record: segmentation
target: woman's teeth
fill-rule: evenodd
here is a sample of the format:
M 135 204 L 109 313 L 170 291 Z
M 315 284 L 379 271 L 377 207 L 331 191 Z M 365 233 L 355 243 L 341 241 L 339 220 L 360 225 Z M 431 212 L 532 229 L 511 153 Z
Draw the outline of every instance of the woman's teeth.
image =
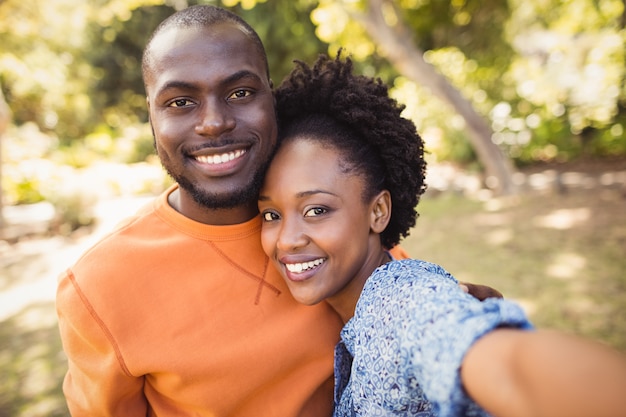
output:
M 290 272 L 295 273 L 300 273 L 307 270 L 311 269 L 323 263 L 326 259 L 320 258 L 312 261 L 301 263 L 285 264 L 286 269 Z

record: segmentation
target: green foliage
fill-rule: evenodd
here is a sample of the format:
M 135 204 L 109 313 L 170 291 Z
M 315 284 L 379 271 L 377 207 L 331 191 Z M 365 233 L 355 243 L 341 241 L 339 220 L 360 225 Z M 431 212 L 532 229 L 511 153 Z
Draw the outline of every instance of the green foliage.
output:
M 62 235 L 69 235 L 76 230 L 82 227 L 90 226 L 94 224 L 96 219 L 93 210 L 95 200 L 93 197 L 77 191 L 77 192 L 67 195 L 54 194 L 49 196 L 47 200 L 52 203 L 55 209 L 55 215 L 54 224 L 55 232 Z
M 139 122 L 145 123 L 148 119 L 143 82 L 141 72 L 141 60 L 143 49 L 151 33 L 160 22 L 175 11 L 172 7 L 161 5 L 150 5 L 131 10 L 128 19 L 113 19 L 105 24 L 92 26 L 87 33 L 93 47 L 85 53 L 96 75 L 89 87 L 92 104 L 101 114 L 98 124 L 106 126 L 113 131 L 120 131 L 126 126 Z
M 625 78 L 623 13 L 624 3 L 618 0 L 590 1 L 581 0 L 564 2 L 548 1 L 396 0 L 400 15 L 386 20 L 401 19 L 414 33 L 413 41 L 426 52 L 426 57 L 472 104 L 476 110 L 492 123 L 496 142 L 520 163 L 549 159 L 568 160 L 590 153 L 596 155 L 623 154 L 624 140 L 615 134 L 620 101 L 624 100 L 623 82 Z M 349 2 L 321 1 L 312 16 L 324 40 L 333 48 L 371 43 L 364 31 L 347 18 L 350 12 L 364 11 L 369 1 Z M 427 131 L 431 120 L 438 122 L 448 144 L 431 151 L 439 152 L 440 159 L 466 157 L 466 153 L 457 154 L 449 151 L 464 133 L 449 110 L 427 92 L 429 86 L 422 86 L 419 109 L 408 113 L 416 122 L 420 131 Z M 376 56 L 376 52 L 363 54 L 356 53 L 352 56 L 367 65 Z M 390 82 L 398 75 L 379 67 L 385 81 Z M 593 140 L 581 136 L 581 132 L 594 131 Z M 505 116 L 493 111 L 508 106 Z M 396 92 L 405 99 L 410 93 Z M 394 16 L 387 10 L 383 10 L 384 16 Z M 359 45 L 355 50 L 368 50 Z
M 20 180 L 7 182 L 8 184 L 5 191 L 9 194 L 9 199 L 16 204 L 30 204 L 40 202 L 44 200 L 44 198 L 40 192 L 40 183 L 36 178 L 23 177 L 19 179 Z
M 295 1 L 291 0 L 272 0 L 256 4 L 254 8 L 246 10 L 242 5 L 247 2 L 231 1 L 221 3 L 240 4 L 229 8 L 245 19 L 257 32 L 264 42 L 270 67 L 270 73 L 275 85 L 279 84 L 285 76 L 287 76 L 293 67 L 293 61 L 297 59 L 307 62 L 311 62 L 316 59 L 318 54 L 327 52 L 327 45 L 315 36 L 315 27 L 310 18 L 310 14 L 316 5 L 316 1 L 306 0 Z
M 419 94 L 410 117 L 414 117 L 421 132 L 427 132 L 437 125 L 443 133 L 440 159 L 471 160 L 473 153 L 466 144 L 465 128 L 423 85 L 419 92 L 407 84 L 396 82 L 401 74 L 389 64 L 363 28 L 350 14 L 367 11 L 369 1 L 291 0 L 190 0 L 185 2 L 148 0 L 97 0 L 79 3 L 69 0 L 0 1 L 0 84 L 13 113 L 13 122 L 18 126 L 31 122 L 55 140 L 60 150 L 68 151 L 67 162 L 75 166 L 86 166 L 101 157 L 138 161 L 153 155 L 150 134 L 134 140 L 135 152 L 129 157 L 128 143 L 123 143 L 124 152 L 112 142 L 126 142 L 127 127 L 148 123 L 140 65 L 141 54 L 148 37 L 157 24 L 183 4 L 212 3 L 229 8 L 248 20 L 264 40 L 275 85 L 291 71 L 294 59 L 312 62 L 320 52 L 333 53 L 342 46 L 352 55 L 358 72 L 378 76 L 393 86 L 402 99 Z M 526 164 L 538 159 L 570 159 L 583 155 L 624 155 L 626 146 L 623 139 L 624 111 L 618 104 L 626 101 L 624 32 L 623 23 L 624 3 L 620 0 L 541 1 L 537 0 L 395 0 L 399 13 L 396 17 L 409 26 L 415 43 L 426 52 L 426 56 L 494 127 L 495 139 L 519 163 Z M 395 16 L 385 4 L 387 18 L 391 23 Z M 496 112 L 504 106 L 509 106 L 505 116 Z M 102 138 L 112 141 L 103 147 Z

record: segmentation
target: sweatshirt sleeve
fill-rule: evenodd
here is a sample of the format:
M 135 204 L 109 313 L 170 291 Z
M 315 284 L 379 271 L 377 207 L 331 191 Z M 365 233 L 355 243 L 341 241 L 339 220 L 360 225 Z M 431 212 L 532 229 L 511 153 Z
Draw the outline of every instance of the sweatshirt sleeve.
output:
M 146 417 L 148 405 L 143 393 L 144 377 L 132 376 L 124 364 L 122 357 L 113 337 L 89 302 L 86 296 L 81 290 L 71 271 L 67 271 L 60 278 L 57 290 L 56 304 L 61 338 L 68 361 L 68 371 L 63 382 L 63 390 L 72 417 Z

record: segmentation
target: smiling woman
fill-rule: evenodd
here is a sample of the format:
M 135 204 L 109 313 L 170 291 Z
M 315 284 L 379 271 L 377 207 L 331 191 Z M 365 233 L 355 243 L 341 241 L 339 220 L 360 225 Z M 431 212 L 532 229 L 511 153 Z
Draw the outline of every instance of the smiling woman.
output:
M 415 204 L 424 190 L 424 166 L 422 142 L 413 124 L 400 116 L 402 107 L 388 97 L 386 87 L 376 80 L 352 74 L 351 62 L 338 56 L 334 61 L 322 55 L 312 68 L 301 62 L 276 92 L 280 121 L 280 145 L 265 178 L 258 201 L 262 217 L 262 248 L 280 271 L 296 301 L 313 306 L 324 300 L 338 312 L 345 324 L 335 351 L 335 416 L 373 415 L 434 416 L 496 415 L 501 416 L 625 416 L 626 357 L 599 344 L 558 333 L 534 330 L 520 306 L 508 300 L 491 298 L 482 302 L 461 291 L 455 278 L 439 265 L 414 259 L 394 260 L 388 251 L 416 222 Z
M 300 302 L 309 305 L 315 304 L 326 298 L 332 301 L 337 293 L 343 294 L 341 300 L 349 292 L 353 301 L 357 299 L 365 281 L 373 269 L 387 261 L 389 256 L 382 248 L 378 234 L 372 232 L 371 228 L 379 232 L 383 230 L 389 219 L 389 192 L 383 191 L 377 199 L 364 199 L 364 182 L 355 174 L 345 173 L 354 169 L 337 150 L 314 139 L 304 135 L 291 137 L 281 147 L 274 159 L 266 177 L 266 186 L 262 189 L 259 199 L 259 208 L 264 219 L 262 241 L 264 248 L 287 279 L 287 284 L 294 297 Z M 349 304 L 345 306 L 346 321 L 355 309 Z M 379 216 L 370 216 L 370 210 L 378 210 Z M 351 244 L 346 245 L 345 236 L 351 236 Z M 362 187 L 351 186 L 353 181 L 360 183 Z M 314 161 L 316 169 L 312 170 L 309 165 Z

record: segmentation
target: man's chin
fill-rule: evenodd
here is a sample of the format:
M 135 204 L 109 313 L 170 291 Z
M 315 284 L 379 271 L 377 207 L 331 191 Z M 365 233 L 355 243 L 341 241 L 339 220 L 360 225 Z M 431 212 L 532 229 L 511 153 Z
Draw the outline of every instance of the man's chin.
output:
M 231 209 L 252 203 L 256 203 L 258 192 L 251 189 L 234 191 L 227 193 L 210 193 L 196 188 L 190 189 L 192 190 L 185 189 L 197 204 L 208 209 L 216 210 L 219 209 Z
M 262 176 L 259 171 L 246 186 L 235 189 L 225 190 L 218 192 L 214 192 L 204 187 L 200 187 L 195 183 L 183 177 L 177 177 L 170 175 L 178 184 L 181 191 L 187 194 L 199 205 L 208 209 L 216 210 L 217 209 L 231 209 L 252 204 L 256 205 L 258 196 L 261 186 Z

